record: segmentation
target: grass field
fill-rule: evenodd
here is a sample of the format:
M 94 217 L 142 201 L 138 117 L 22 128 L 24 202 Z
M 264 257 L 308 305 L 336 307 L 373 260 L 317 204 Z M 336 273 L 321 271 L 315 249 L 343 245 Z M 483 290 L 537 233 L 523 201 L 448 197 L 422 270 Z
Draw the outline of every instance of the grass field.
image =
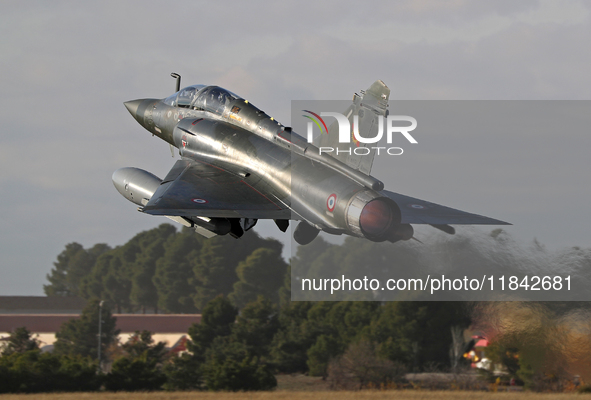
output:
M 7 395 L 0 395 L 0 400 L 120 400 L 252 400 L 324 400 L 384 400 L 388 399 L 403 400 L 463 400 L 474 399 L 497 400 L 548 400 L 552 399 L 565 400 L 582 400 L 591 399 L 591 394 L 558 394 L 552 393 L 546 394 L 524 393 L 500 393 L 457 391 L 394 391 L 371 391 L 349 392 L 342 391 L 298 392 L 288 391 L 231 393 L 223 392 L 189 392 L 127 393 L 79 393 L 57 394 Z
M 391 390 L 381 391 L 376 390 L 354 391 L 331 391 L 328 383 L 320 378 L 307 376 L 299 374 L 289 375 L 277 375 L 278 386 L 276 391 L 266 392 L 164 392 L 142 393 L 64 393 L 60 394 L 0 395 L 0 400 L 243 400 L 333 400 L 384 400 L 388 399 L 399 400 L 467 400 L 475 399 L 494 400 L 548 400 L 552 399 L 565 400 L 591 400 L 591 394 L 580 394 L 572 393 L 564 394 L 554 393 L 540 394 L 527 392 L 497 393 L 478 391 Z

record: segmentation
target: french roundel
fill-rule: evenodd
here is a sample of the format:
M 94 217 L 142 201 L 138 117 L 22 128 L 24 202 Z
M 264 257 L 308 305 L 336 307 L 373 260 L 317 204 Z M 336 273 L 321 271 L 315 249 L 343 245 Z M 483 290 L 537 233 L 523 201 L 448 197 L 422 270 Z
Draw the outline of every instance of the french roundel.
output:
M 198 198 L 196 198 L 192 199 L 193 202 L 199 204 L 204 204 L 208 202 L 207 200 Z
M 335 208 L 336 205 L 336 201 L 337 197 L 334 193 L 330 195 L 327 200 L 327 207 L 328 211 L 333 212 Z

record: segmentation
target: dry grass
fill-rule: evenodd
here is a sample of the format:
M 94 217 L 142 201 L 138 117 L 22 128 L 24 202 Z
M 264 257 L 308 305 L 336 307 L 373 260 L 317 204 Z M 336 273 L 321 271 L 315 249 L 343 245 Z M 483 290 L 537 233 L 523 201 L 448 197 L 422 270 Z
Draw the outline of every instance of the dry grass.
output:
M 330 386 L 328 382 L 319 377 L 313 377 L 301 374 L 281 374 L 276 376 L 278 385 L 276 389 L 280 391 L 305 392 L 310 391 L 326 391 L 330 390 Z
M 133 400 L 265 400 L 324 400 L 380 400 L 384 399 L 407 400 L 466 400 L 475 398 L 489 400 L 548 400 L 552 399 L 565 400 L 580 400 L 591 399 L 591 395 L 573 394 L 547 394 L 525 393 L 500 393 L 449 391 L 362 391 L 358 392 L 336 391 L 329 392 L 325 391 L 313 392 L 274 391 L 276 392 L 244 392 L 238 393 L 216 392 L 178 392 L 170 393 L 166 392 L 150 393 L 79 393 L 57 394 L 9 395 L 0 395 L 0 400 Z
M 565 400 L 591 400 L 591 394 L 562 393 L 554 393 L 542 394 L 526 392 L 500 393 L 473 391 L 449 390 L 445 391 L 427 390 L 398 390 L 330 391 L 328 383 L 320 378 L 307 376 L 299 374 L 291 375 L 277 375 L 278 387 L 276 391 L 268 392 L 164 392 L 142 393 L 66 393 L 60 394 L 0 395 L 0 400 L 318 400 L 445 400 L 470 400 L 474 399 L 495 400 L 548 400 L 552 399 Z

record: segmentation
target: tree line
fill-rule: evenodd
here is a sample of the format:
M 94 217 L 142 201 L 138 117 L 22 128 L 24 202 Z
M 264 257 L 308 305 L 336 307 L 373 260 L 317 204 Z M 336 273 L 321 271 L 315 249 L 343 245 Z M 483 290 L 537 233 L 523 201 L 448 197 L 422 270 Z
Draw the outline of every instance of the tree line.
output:
M 0 393 L 12 392 L 93 391 L 104 389 L 109 391 L 160 390 L 269 390 L 277 385 L 275 374 L 299 372 L 321 377 L 336 376 L 362 387 L 393 382 L 402 377 L 401 373 L 437 364 L 444 368 L 450 364 L 451 326 L 468 327 L 470 319 L 463 304 L 414 302 L 385 303 L 373 302 L 294 302 L 280 307 L 261 295 L 239 310 L 227 297 L 220 295 L 207 303 L 203 310 L 201 322 L 188 330 L 187 352 L 180 355 L 171 353 L 162 341 L 154 344 L 150 332 L 136 332 L 126 343 L 119 343 L 115 317 L 107 305 L 102 308 L 101 360 L 97 359 L 98 349 L 97 337 L 100 306 L 98 300 L 90 301 L 80 317 L 64 323 L 57 333 L 53 351 L 41 352 L 37 339 L 24 328 L 15 330 L 1 350 L 0 365 Z M 356 375 L 355 367 L 364 369 Z
M 102 388 L 109 390 L 261 390 L 276 387 L 276 373 L 304 373 L 325 378 L 339 370 L 347 377 L 345 360 L 361 353 L 377 373 L 359 380 L 365 386 L 367 380 L 396 380 L 400 375 L 392 371 L 419 370 L 426 365 L 438 364 L 445 368 L 450 362 L 451 326 L 466 328 L 470 322 L 469 311 L 460 303 L 392 302 L 290 302 L 291 283 L 290 268 L 281 257 L 282 246 L 278 241 L 249 234 L 238 240 L 227 237 L 204 239 L 188 229 L 177 231 L 172 225 L 164 224 L 156 228 L 140 233 L 123 245 L 115 248 L 100 243 L 87 249 L 76 243 L 69 244 L 58 256 L 44 289 L 48 296 L 80 296 L 90 301 L 80 318 L 65 323 L 56 335 L 56 341 L 52 352 L 42 353 L 34 339 L 22 331 L 14 331 L 0 358 L 0 376 L 6 384 L 0 391 L 17 392 L 95 390 Z M 147 309 L 176 313 L 202 313 L 201 322 L 188 330 L 187 352 L 179 356 L 168 353 L 163 343 L 154 343 L 149 332 L 137 332 L 127 343 L 119 343 L 116 322 L 110 311 L 142 311 Z M 104 356 L 100 369 L 97 348 L 99 300 L 104 300 L 101 351 Z M 333 246 L 319 239 L 315 245 L 316 251 L 334 251 Z M 299 265 L 305 264 L 307 252 L 301 250 L 292 261 Z M 78 379 L 87 383 L 81 386 L 72 385 Z
M 71 243 L 59 254 L 52 270 L 47 276 L 48 284 L 43 286 L 47 296 L 78 296 L 88 300 L 95 298 L 106 300 L 118 313 L 151 310 L 172 313 L 196 313 L 202 310 L 208 301 L 220 294 L 227 296 L 240 308 L 261 294 L 275 303 L 279 303 L 279 297 L 289 295 L 280 291 L 287 278 L 287 265 L 281 256 L 282 244 L 274 239 L 263 239 L 254 233 L 244 236 L 240 241 L 227 236 L 219 236 L 208 240 L 188 229 L 177 231 L 171 224 L 163 224 L 158 227 L 138 234 L 122 246 L 112 248 L 105 244 L 97 244 L 87 249 L 77 243 Z
M 115 317 L 108 306 L 102 308 L 102 368 L 99 368 L 97 334 L 100 307 L 97 300 L 90 301 L 80 317 L 66 322 L 57 333 L 53 352 L 41 352 L 39 341 L 24 328 L 16 329 L 0 350 L 0 393 L 22 393 L 78 391 L 229 390 L 236 391 L 273 389 L 277 383 L 275 376 L 280 373 L 304 373 L 329 379 L 336 388 L 357 389 L 372 387 L 394 387 L 405 384 L 404 374 L 413 371 L 450 371 L 456 360 L 454 332 L 460 332 L 475 322 L 471 315 L 479 306 L 489 323 L 496 324 L 498 307 L 506 320 L 520 319 L 514 327 L 498 333 L 487 350 L 488 357 L 503 366 L 507 374 L 503 380 L 512 378 L 534 390 L 561 390 L 573 380 L 567 369 L 575 363 L 567 358 L 574 356 L 579 368 L 587 366 L 591 340 L 582 340 L 580 326 L 572 333 L 556 324 L 572 324 L 573 320 L 562 320 L 561 305 L 548 307 L 543 304 L 503 303 L 471 305 L 467 303 L 441 302 L 292 302 L 279 307 L 262 296 L 239 309 L 226 297 L 220 295 L 207 303 L 203 310 L 201 323 L 192 325 L 188 332 L 187 353 L 172 354 L 162 342 L 155 343 L 149 332 L 136 332 L 126 343 L 119 343 Z M 498 382 L 498 376 L 489 375 L 491 382 Z M 466 349 L 466 343 L 461 343 L 460 354 Z M 509 310 L 518 307 L 517 314 Z
M 44 289 L 48 296 L 80 296 L 90 301 L 80 319 L 67 322 L 59 332 L 53 353 L 43 353 L 30 342 L 5 348 L 0 359 L 0 380 L 12 385 L 0 387 L 0 391 L 20 392 L 86 390 L 258 390 L 275 388 L 277 373 L 303 373 L 329 379 L 337 386 L 349 388 L 373 387 L 403 380 L 404 372 L 454 369 L 467 344 L 457 334 L 473 324 L 484 326 L 483 331 L 497 335 L 492 341 L 490 358 L 504 365 L 508 371 L 524 371 L 513 358 L 503 357 L 509 347 L 515 356 L 525 351 L 525 346 L 484 323 L 495 320 L 495 312 L 483 311 L 486 303 L 406 301 L 383 301 L 378 294 L 370 301 L 291 301 L 291 267 L 298 275 L 320 276 L 336 267 L 351 275 L 389 273 L 371 267 L 379 260 L 391 260 L 391 265 L 407 270 L 415 269 L 434 253 L 449 262 L 465 259 L 479 269 L 489 267 L 491 250 L 483 248 L 483 243 L 493 243 L 498 254 L 509 254 L 514 245 L 510 237 L 500 230 L 492 231 L 487 238 L 437 240 L 427 248 L 409 243 L 385 245 L 348 238 L 343 245 L 331 245 L 319 238 L 306 247 L 300 247 L 289 267 L 281 257 L 282 246 L 279 242 L 250 233 L 239 240 L 227 237 L 204 239 L 188 229 L 178 231 L 170 225 L 164 224 L 149 231 L 141 232 L 124 245 L 114 248 L 101 243 L 87 249 L 76 243 L 68 244 L 55 263 Z M 178 356 L 169 354 L 162 343 L 154 343 L 149 332 L 137 332 L 127 343 L 118 343 L 112 312 L 147 310 L 177 313 L 202 313 L 201 323 L 188 330 L 188 352 Z M 110 368 L 108 373 L 98 373 L 97 347 L 98 299 L 106 300 L 102 352 Z M 572 312 L 572 303 L 538 304 L 549 312 L 561 315 Z M 586 256 L 573 258 L 582 269 L 589 262 L 588 251 L 575 248 L 564 251 L 556 257 L 565 260 L 564 254 L 581 254 Z M 541 364 L 528 363 L 538 377 L 548 369 Z M 83 376 L 89 386 L 72 388 L 71 381 Z M 547 251 L 535 241 L 532 251 L 537 256 Z M 57 375 L 40 379 L 42 375 L 50 372 Z M 48 383 L 44 391 L 40 382 Z

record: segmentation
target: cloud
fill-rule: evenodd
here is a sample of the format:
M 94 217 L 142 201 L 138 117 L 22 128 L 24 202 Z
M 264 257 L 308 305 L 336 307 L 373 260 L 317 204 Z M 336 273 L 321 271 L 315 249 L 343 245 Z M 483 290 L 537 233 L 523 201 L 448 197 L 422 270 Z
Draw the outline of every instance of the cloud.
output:
M 0 130 L 0 184 L 5 210 L 0 237 L 6 238 L 0 267 L 4 277 L 17 265 L 41 276 L 67 241 L 78 240 L 87 245 L 102 242 L 121 244 L 139 230 L 156 225 L 160 220 L 140 215 L 115 192 L 109 179 L 114 170 L 123 166 L 137 166 L 163 177 L 173 163 L 167 144 L 152 138 L 131 118 L 121 103 L 142 97 L 167 97 L 175 86 L 169 74 L 174 71 L 183 74 L 183 84 L 203 83 L 220 84 L 248 99 L 284 123 L 289 123 L 291 99 L 349 99 L 354 92 L 381 78 L 392 90 L 392 99 L 589 99 L 590 78 L 587 69 L 591 62 L 589 8 L 585 2 L 556 3 L 549 1 L 405 1 L 389 3 L 348 1 L 269 3 L 260 0 L 246 3 L 178 2 L 139 1 L 87 3 L 60 1 L 4 2 L 0 19 L 1 85 Z M 20 279 L 18 284 L 6 279 L 0 285 L 4 293 L 40 293 L 40 284 Z M 573 172 L 556 165 L 554 180 Z M 551 209 L 551 203 L 536 199 L 541 208 Z M 523 196 L 536 190 L 522 185 Z M 30 250 L 30 242 L 37 242 L 35 253 Z M 508 159 L 506 168 L 519 161 Z

